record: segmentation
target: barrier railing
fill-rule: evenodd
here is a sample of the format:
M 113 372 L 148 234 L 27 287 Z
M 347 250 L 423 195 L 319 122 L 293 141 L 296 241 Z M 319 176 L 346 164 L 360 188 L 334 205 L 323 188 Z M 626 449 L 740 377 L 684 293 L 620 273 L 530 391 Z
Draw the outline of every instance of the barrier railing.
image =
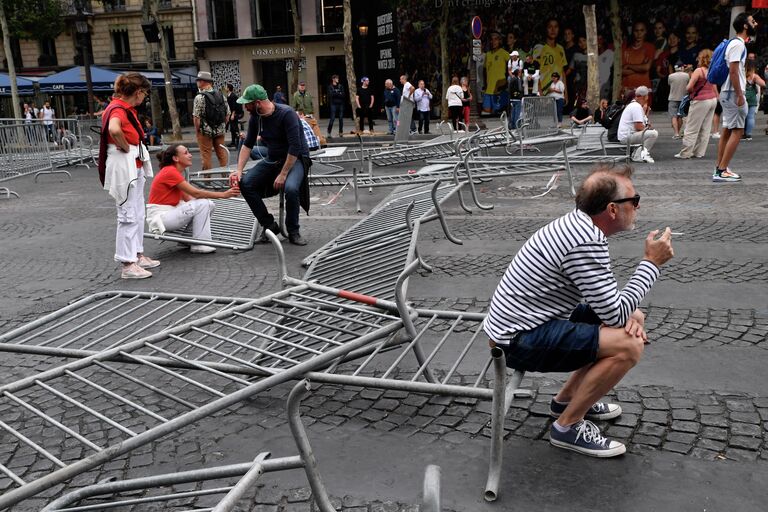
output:
M 46 131 L 42 124 L 30 123 L 8 123 L 0 125 L 0 182 L 27 175 L 51 172 L 53 169 L 49 146 L 46 140 Z M 0 187 L 0 193 L 4 193 L 9 199 L 11 195 L 20 196 L 6 187 Z

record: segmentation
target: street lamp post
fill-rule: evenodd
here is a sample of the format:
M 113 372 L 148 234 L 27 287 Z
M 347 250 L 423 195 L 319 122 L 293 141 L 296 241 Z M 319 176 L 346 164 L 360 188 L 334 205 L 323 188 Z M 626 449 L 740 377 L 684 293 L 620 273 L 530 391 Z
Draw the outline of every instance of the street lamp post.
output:
M 367 22 L 364 18 L 359 21 L 358 26 L 358 31 L 360 36 L 361 44 L 361 50 L 362 58 L 361 71 L 363 76 L 367 76 L 367 53 L 366 48 L 367 38 L 369 27 Z
M 78 0 L 76 3 L 76 17 L 75 26 L 81 42 L 81 46 L 83 54 L 83 62 L 85 70 L 85 74 L 87 90 L 87 111 L 89 117 L 93 117 L 93 106 L 94 100 L 92 76 L 91 75 L 91 62 L 89 46 L 89 32 L 88 17 L 91 13 L 86 10 L 87 6 L 85 0 Z

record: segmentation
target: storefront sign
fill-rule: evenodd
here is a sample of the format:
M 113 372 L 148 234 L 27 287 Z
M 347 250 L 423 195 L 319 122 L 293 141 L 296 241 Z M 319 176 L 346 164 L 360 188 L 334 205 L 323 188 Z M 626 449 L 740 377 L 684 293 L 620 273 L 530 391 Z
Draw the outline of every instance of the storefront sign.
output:
M 295 54 L 295 49 L 292 45 L 291 47 L 262 48 L 259 48 L 252 51 L 252 56 L 257 57 L 281 57 Z M 305 47 L 300 47 L 300 53 L 303 54 L 305 53 Z
M 396 69 L 396 46 L 394 28 L 394 13 L 390 11 L 378 15 L 376 19 L 378 56 L 377 61 L 377 70 L 392 70 Z

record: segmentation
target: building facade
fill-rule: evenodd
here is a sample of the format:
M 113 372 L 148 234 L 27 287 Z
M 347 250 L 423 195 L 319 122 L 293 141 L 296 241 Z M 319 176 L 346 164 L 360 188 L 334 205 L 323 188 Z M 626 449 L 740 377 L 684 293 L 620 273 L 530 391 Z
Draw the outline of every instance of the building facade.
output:
M 238 92 L 251 83 L 261 83 L 272 97 L 277 84 L 287 91 L 295 51 L 293 37 L 294 31 L 290 0 L 195 0 L 198 35 L 196 43 L 200 69 L 209 69 L 218 87 L 231 82 Z M 345 75 L 345 63 L 342 26 L 343 22 L 342 0 L 297 0 L 301 23 L 301 59 L 299 77 L 307 82 L 307 90 L 314 98 L 316 116 L 326 111 L 326 89 L 332 74 Z
M 66 16 L 63 30 L 57 37 L 50 39 L 12 39 L 11 44 L 17 74 L 23 76 L 46 76 L 65 69 L 84 64 L 83 51 L 86 46 L 90 49 L 91 65 L 117 70 L 160 70 L 159 55 L 146 40 L 141 23 L 144 19 L 143 0 L 116 0 L 110 4 L 93 1 L 62 0 Z M 192 0 L 160 0 L 157 20 L 172 70 L 186 70 L 194 76 L 197 64 L 194 47 L 195 33 Z M 56 98 L 55 104 L 61 105 L 68 114 L 76 106 L 80 112 L 85 105 L 83 95 L 73 95 L 67 98 Z M 76 28 L 78 4 L 85 9 L 88 29 L 88 34 L 79 34 Z M 6 55 L 0 38 L 0 55 Z M 7 69 L 7 63 L 4 57 L 2 63 L 3 70 Z

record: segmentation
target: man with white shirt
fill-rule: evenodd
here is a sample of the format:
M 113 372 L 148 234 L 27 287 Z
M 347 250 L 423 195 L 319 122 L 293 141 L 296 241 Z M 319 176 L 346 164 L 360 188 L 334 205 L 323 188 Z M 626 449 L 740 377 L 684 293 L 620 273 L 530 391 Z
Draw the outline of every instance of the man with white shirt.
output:
M 635 99 L 630 102 L 625 108 L 620 119 L 617 136 L 620 143 L 641 144 L 634 152 L 632 156 L 632 161 L 639 162 L 654 163 L 654 159 L 651 157 L 650 152 L 658 137 L 658 131 L 651 129 L 647 116 L 649 89 L 645 86 L 640 86 L 635 89 Z
M 728 166 L 738 146 L 744 130 L 748 108 L 745 96 L 746 85 L 745 64 L 746 52 L 745 41 L 747 37 L 755 35 L 757 24 L 751 14 L 741 13 L 733 20 L 733 27 L 738 36 L 729 42 L 725 52 L 725 58 L 729 67 L 729 73 L 720 90 L 720 101 L 723 111 L 721 115 L 722 125 L 718 147 L 716 166 L 712 178 L 712 182 L 737 182 L 741 180 L 741 176 L 731 171 Z
M 408 75 L 401 75 L 400 82 L 403 87 L 401 98 L 401 108 L 403 108 L 402 99 L 407 101 L 414 106 L 410 108 L 412 109 L 410 124 L 410 133 L 412 134 L 416 132 L 415 114 L 415 98 L 414 100 L 415 89 L 408 79 Z M 405 114 L 403 117 L 407 117 Z

